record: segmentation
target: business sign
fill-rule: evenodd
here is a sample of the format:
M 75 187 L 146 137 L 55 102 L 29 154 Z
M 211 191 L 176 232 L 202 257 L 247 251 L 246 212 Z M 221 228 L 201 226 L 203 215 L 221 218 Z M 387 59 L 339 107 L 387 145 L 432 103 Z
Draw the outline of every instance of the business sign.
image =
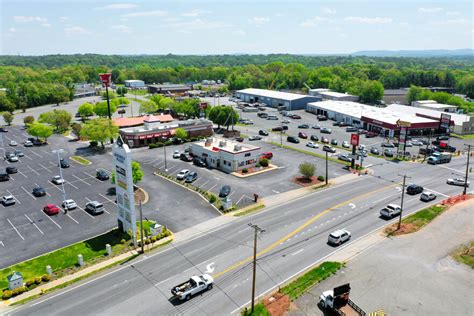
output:
M 351 137 L 350 144 L 354 146 L 358 146 L 359 144 L 359 135 L 357 134 L 351 134 Z
M 450 114 L 442 113 L 440 117 L 440 128 L 443 128 L 447 130 L 449 129 L 451 120 L 451 116 Z
M 134 243 L 136 246 L 136 216 L 135 212 L 134 189 L 132 173 L 131 158 L 131 152 L 127 144 L 124 144 L 122 139 L 119 135 L 119 137 L 113 146 L 113 160 L 115 175 L 115 185 L 117 201 L 118 219 L 119 227 L 121 227 L 124 232 L 131 231 Z
M 104 86 L 109 87 L 111 83 L 111 73 L 102 73 L 100 74 L 99 75 L 100 79 Z
M 399 155 L 403 155 L 405 151 L 407 133 L 408 129 L 408 127 L 400 127 L 400 134 L 398 148 L 397 152 Z
M 397 126 L 400 127 L 409 127 L 411 126 L 411 122 L 405 121 L 403 121 L 399 119 L 398 121 L 397 119 Z

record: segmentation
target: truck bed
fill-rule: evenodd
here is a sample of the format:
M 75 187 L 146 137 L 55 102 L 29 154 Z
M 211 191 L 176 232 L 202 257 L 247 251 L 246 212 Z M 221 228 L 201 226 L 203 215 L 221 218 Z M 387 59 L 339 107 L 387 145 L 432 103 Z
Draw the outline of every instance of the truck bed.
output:
M 338 310 L 343 313 L 342 314 L 342 315 L 349 316 L 365 316 L 366 314 L 363 310 L 352 301 L 349 299 L 347 304 L 343 306 Z

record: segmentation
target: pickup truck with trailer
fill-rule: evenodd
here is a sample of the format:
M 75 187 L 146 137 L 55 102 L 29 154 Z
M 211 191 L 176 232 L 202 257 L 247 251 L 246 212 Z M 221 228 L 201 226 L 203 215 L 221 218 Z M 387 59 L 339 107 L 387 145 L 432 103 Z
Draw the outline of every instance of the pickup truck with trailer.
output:
M 451 160 L 451 154 L 435 152 L 428 157 L 427 162 L 430 164 L 434 164 L 449 163 Z
M 353 316 L 364 316 L 367 314 L 362 309 L 349 299 L 350 288 L 350 284 L 348 283 L 335 288 L 332 290 L 324 291 L 320 296 L 320 307 L 324 310 L 330 310 L 338 315 Z
M 213 277 L 208 274 L 204 274 L 199 276 L 193 276 L 187 281 L 176 286 L 171 289 L 171 292 L 174 298 L 178 298 L 180 300 L 189 300 L 192 296 L 200 293 L 206 290 L 212 289 L 214 280 Z

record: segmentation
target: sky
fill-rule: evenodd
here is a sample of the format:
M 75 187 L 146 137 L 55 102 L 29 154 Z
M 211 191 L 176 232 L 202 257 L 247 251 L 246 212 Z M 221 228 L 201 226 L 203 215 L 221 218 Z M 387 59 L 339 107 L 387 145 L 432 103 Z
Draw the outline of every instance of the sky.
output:
M 0 0 L 0 55 L 32 55 L 93 53 L 104 54 L 256 54 L 279 53 L 304 54 L 344 54 L 362 50 L 412 50 L 473 48 L 473 1 L 375 0 L 318 1 L 220 0 L 210 0 L 100 1 L 84 0 L 80 1 L 58 0 L 41 1 L 29 0 Z

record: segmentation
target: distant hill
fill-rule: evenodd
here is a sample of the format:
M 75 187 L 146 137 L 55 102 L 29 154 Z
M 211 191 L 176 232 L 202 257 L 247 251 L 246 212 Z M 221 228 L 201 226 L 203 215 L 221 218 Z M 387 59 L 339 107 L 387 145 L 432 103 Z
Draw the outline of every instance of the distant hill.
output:
M 359 56 L 382 57 L 442 57 L 465 56 L 474 56 L 474 49 L 457 49 L 455 50 L 402 50 L 398 51 L 382 50 L 358 51 L 351 54 L 353 56 Z

